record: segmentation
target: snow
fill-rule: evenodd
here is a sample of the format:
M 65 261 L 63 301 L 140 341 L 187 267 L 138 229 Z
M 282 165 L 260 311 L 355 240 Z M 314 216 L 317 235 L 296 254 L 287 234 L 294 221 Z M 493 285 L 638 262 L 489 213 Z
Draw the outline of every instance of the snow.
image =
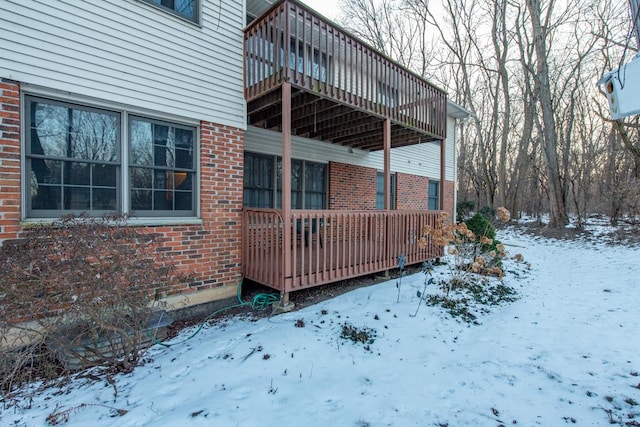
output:
M 297 311 L 262 319 L 233 318 L 205 328 L 186 342 L 195 329 L 186 330 L 172 341 L 172 347 L 153 346 L 146 355 L 149 360 L 132 373 L 113 376 L 114 383 L 77 378 L 67 384 L 39 391 L 32 399 L 0 411 L 0 426 L 42 426 L 49 415 L 67 412 L 66 426 L 493 426 L 501 425 L 542 426 L 640 425 L 640 342 L 637 335 L 640 329 L 640 247 L 607 245 L 602 239 L 563 241 L 533 237 L 508 228 L 497 233 L 511 254 L 522 253 L 526 263 L 507 262 L 504 282 L 518 291 L 519 300 L 491 307 L 478 317 L 479 324 L 469 324 L 449 315 L 442 307 L 422 305 L 413 318 L 426 275 L 419 273 L 404 277 L 398 304 L 396 280 L 365 287 Z M 355 328 L 375 330 L 375 341 L 367 346 L 339 337 L 346 321 Z M 447 267 L 437 267 L 436 275 L 445 275 Z

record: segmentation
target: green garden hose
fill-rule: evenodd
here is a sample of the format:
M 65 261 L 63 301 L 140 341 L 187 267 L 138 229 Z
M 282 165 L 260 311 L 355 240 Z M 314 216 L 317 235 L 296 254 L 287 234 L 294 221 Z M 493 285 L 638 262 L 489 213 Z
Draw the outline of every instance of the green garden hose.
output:
M 242 301 L 241 296 L 241 289 L 243 281 L 241 280 L 237 288 L 237 295 L 238 303 L 218 309 L 209 314 L 199 325 L 195 332 L 188 337 L 181 341 L 169 344 L 159 341 L 149 332 L 153 342 L 165 347 L 171 347 L 177 344 L 181 344 L 195 337 L 203 328 L 207 321 L 211 319 L 214 316 L 224 311 L 234 308 L 244 307 L 248 306 L 255 310 L 261 311 L 266 309 L 272 307 L 275 302 L 279 301 L 279 297 L 278 294 L 272 293 L 259 293 L 254 296 L 251 301 Z

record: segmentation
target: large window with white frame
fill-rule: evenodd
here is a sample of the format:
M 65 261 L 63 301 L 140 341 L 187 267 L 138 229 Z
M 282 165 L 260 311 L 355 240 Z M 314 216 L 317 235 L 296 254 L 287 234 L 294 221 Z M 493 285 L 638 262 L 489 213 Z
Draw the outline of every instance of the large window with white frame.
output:
M 103 109 L 79 104 L 27 95 L 25 99 L 27 128 L 25 133 L 26 207 L 28 217 L 36 218 L 57 217 L 64 214 L 85 212 L 97 216 L 107 213 L 124 213 L 139 217 L 194 217 L 196 213 L 196 160 L 197 128 L 130 114 L 125 111 Z
M 245 152 L 244 157 L 244 206 L 258 208 L 282 208 L 282 162 L 280 156 L 276 156 Z M 291 203 L 293 209 L 326 209 L 327 201 L 327 165 L 325 164 L 296 159 L 292 159 L 291 166 Z

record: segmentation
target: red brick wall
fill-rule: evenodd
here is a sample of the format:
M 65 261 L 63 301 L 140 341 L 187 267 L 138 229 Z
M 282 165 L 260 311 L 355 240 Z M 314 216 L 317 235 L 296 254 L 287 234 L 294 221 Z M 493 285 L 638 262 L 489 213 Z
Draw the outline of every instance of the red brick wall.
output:
M 376 185 L 377 169 L 332 162 L 329 165 L 329 209 L 342 210 L 346 209 L 359 210 L 371 210 L 376 209 Z M 396 173 L 396 207 L 400 210 L 419 210 L 428 208 L 428 192 L 429 178 L 401 173 Z M 442 208 L 451 216 L 453 215 L 454 182 L 446 180 L 442 189 L 444 196 L 444 204 Z
M 0 244 L 3 240 L 16 238 L 20 228 L 20 198 L 21 192 L 20 157 L 20 86 L 16 83 L 1 79 L 0 84 Z
M 203 224 L 199 225 L 160 227 L 150 227 L 153 231 L 163 234 L 168 253 L 179 268 L 194 274 L 198 278 L 195 282 L 173 290 L 173 293 L 185 293 L 227 285 L 238 285 L 242 275 L 241 257 L 242 229 L 243 167 L 244 135 L 242 130 L 212 123 L 202 122 L 200 134 L 200 207 Z
M 350 209 L 355 210 L 371 210 L 376 209 L 376 185 L 377 169 L 333 162 L 329 162 L 329 209 L 340 210 Z
M 200 205 L 202 224 L 139 227 L 145 231 L 161 233 L 165 251 L 182 271 L 193 273 L 196 280 L 192 283 L 178 286 L 171 290 L 170 294 L 187 293 L 227 285 L 237 285 L 241 277 L 241 258 L 244 132 L 240 129 L 202 121 L 200 129 Z M 21 192 L 20 177 L 20 85 L 13 82 L 0 81 L 0 241 L 17 238 L 20 232 L 20 196 Z
M 400 173 L 396 173 L 397 186 L 396 190 L 397 194 L 397 209 L 402 210 L 423 210 L 428 208 L 428 189 L 429 179 L 425 177 Z
M 453 181 L 445 181 L 442 189 L 443 193 L 444 199 L 442 210 L 446 211 L 450 219 L 451 218 L 455 221 L 453 214 L 454 206 L 454 185 L 455 185 Z

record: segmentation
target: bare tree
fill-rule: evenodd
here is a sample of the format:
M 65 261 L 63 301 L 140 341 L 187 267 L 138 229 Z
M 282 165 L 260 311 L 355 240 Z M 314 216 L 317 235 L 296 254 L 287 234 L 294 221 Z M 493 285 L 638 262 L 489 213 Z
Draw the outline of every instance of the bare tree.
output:
M 557 149 L 558 149 L 558 137 L 551 93 L 549 74 L 547 42 L 549 27 L 553 9 L 553 0 L 548 6 L 544 23 L 541 17 L 542 9 L 540 0 L 527 0 L 526 4 L 529 10 L 537 62 L 537 67 L 535 75 L 535 85 L 542 114 L 543 122 L 543 150 L 549 186 L 549 192 L 550 226 L 554 227 L 565 226 L 568 222 L 568 217 L 566 205 L 566 194 L 563 190 L 563 185 L 561 181 Z
M 473 200 L 478 207 L 504 205 L 517 215 L 521 212 L 536 214 L 550 213 L 549 226 L 560 227 L 568 223 L 569 212 L 577 214 L 578 225 L 608 197 L 602 184 L 609 171 L 607 166 L 609 131 L 616 128 L 618 144 L 626 146 L 637 160 L 640 153 L 640 128 L 633 118 L 614 124 L 601 119 L 602 99 L 595 101 L 595 80 L 620 60 L 610 51 L 630 45 L 618 16 L 626 7 L 626 0 L 603 2 L 595 0 L 444 0 L 435 4 L 425 0 L 346 0 L 351 5 L 343 23 L 375 46 L 407 66 L 444 86 L 453 100 L 474 113 L 474 118 L 461 134 L 458 168 L 459 200 Z M 632 187 L 628 179 L 619 177 L 606 181 Z M 631 211 L 633 206 L 626 195 L 622 210 Z M 616 186 L 615 194 L 628 194 Z
M 424 74 L 423 65 L 430 62 L 430 53 L 428 33 L 422 21 L 413 19 L 407 19 L 403 4 L 398 0 L 381 0 L 377 2 L 373 0 L 341 0 L 341 8 L 345 13 L 339 21 L 344 25 L 349 27 L 354 34 L 370 43 L 373 47 L 407 67 Z

